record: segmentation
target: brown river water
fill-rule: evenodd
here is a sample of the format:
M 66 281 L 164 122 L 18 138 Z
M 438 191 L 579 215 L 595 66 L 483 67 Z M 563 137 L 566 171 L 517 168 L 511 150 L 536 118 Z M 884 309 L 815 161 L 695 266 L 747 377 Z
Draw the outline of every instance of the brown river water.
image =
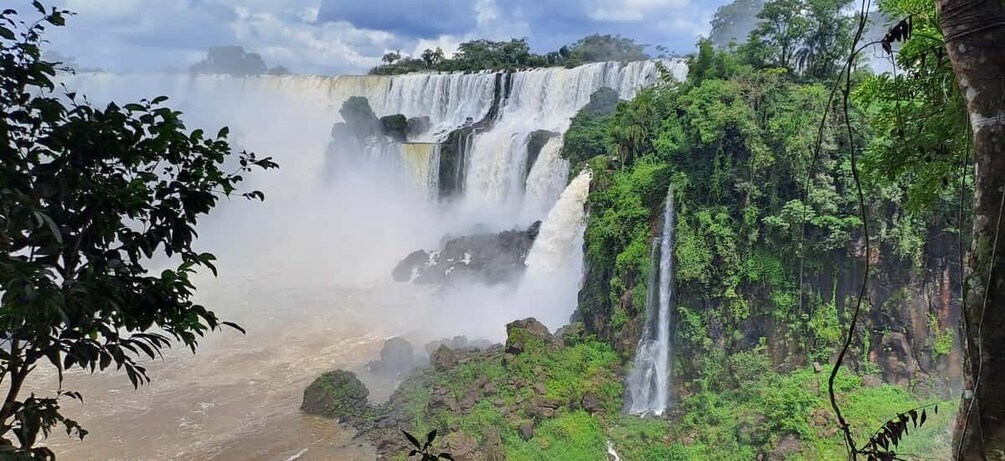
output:
M 246 312 L 237 319 L 248 329 L 246 336 L 229 330 L 212 334 L 195 354 L 178 348 L 165 352 L 164 359 L 146 363 L 151 382 L 135 391 L 124 374 L 112 372 L 90 374 L 77 371 L 68 374 L 63 387 L 82 392 L 85 402 L 65 401 L 63 411 L 90 431 L 83 441 L 73 440 L 58 432 L 45 442 L 64 460 L 373 460 L 373 450 L 353 438 L 354 433 L 327 419 L 306 415 L 299 412 L 303 389 L 321 372 L 338 368 L 356 370 L 371 390 L 371 400 L 385 400 L 396 383 L 376 378 L 363 371 L 366 363 L 378 356 L 384 338 L 407 329 L 408 315 L 401 314 L 418 296 L 411 288 L 383 287 L 273 290 L 251 278 L 237 281 L 213 281 L 207 291 L 213 306 L 229 299 L 231 309 L 218 309 L 225 318 L 228 310 Z M 37 382 L 34 391 L 52 390 L 56 384 L 52 374 Z M 388 319 L 375 328 L 374 317 Z

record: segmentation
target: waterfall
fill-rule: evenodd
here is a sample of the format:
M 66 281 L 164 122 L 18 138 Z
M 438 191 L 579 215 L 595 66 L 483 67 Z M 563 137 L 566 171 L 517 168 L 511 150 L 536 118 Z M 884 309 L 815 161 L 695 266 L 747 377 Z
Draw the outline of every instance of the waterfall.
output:
M 528 267 L 527 276 L 531 278 L 553 272 L 563 266 L 574 251 L 574 242 L 584 223 L 585 215 L 585 209 L 584 205 L 589 192 L 591 174 L 589 169 L 584 169 L 565 189 L 542 223 L 540 231 L 525 261 Z
M 439 144 L 433 143 L 401 143 L 400 148 L 407 175 L 410 179 L 412 184 L 418 187 L 425 193 L 427 198 L 435 198 L 438 190 Z
M 683 79 L 687 67 L 680 61 L 658 61 L 652 60 L 625 63 L 611 62 L 593 63 L 569 69 L 558 67 L 535 69 L 513 73 L 497 119 L 491 129 L 475 134 L 467 161 L 464 187 L 467 208 L 471 214 L 490 207 L 504 218 L 496 227 L 507 228 L 521 217 L 524 192 L 524 173 L 520 168 L 527 157 L 527 141 L 534 130 L 546 130 L 560 133 L 565 132 L 571 119 L 579 109 L 588 103 L 591 95 L 603 86 L 614 89 L 622 99 L 632 99 L 639 90 L 656 82 L 659 77 L 659 66 L 664 65 L 677 79 Z
M 521 221 L 528 222 L 543 218 L 552 204 L 556 201 L 565 185 L 569 173 L 570 163 L 560 156 L 563 140 L 562 136 L 555 136 L 548 140 L 542 148 L 526 179 L 525 192 L 521 213 Z
M 672 185 L 666 196 L 662 233 L 658 240 L 658 266 L 656 274 L 650 274 L 650 282 L 647 290 L 651 299 L 654 291 L 658 293 L 655 302 L 647 302 L 647 324 L 638 345 L 633 366 L 628 378 L 628 388 L 630 395 L 629 413 L 639 415 L 662 415 L 669 405 L 670 377 L 671 316 L 674 302 L 673 259 L 674 233 L 674 199 Z

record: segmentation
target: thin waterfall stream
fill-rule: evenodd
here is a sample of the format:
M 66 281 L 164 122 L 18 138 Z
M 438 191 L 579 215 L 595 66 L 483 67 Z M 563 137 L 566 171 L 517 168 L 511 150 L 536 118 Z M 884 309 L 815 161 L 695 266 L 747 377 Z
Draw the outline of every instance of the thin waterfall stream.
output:
M 633 366 L 628 378 L 628 385 L 630 397 L 629 414 L 661 416 L 669 407 L 670 380 L 671 314 L 674 307 L 674 263 L 673 259 L 674 235 L 674 198 L 672 185 L 668 191 L 665 204 L 663 226 L 658 242 L 658 253 L 654 252 L 654 256 L 658 256 L 657 274 L 651 274 L 648 291 L 652 300 L 652 292 L 657 292 L 656 303 L 647 302 L 647 323 L 637 348 Z

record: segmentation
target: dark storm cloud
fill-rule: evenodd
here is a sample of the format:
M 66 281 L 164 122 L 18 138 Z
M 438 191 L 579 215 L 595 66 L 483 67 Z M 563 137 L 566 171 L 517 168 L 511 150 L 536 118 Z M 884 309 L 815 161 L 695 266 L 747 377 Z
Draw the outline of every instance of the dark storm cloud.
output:
M 384 31 L 407 37 L 419 37 L 428 38 L 443 35 L 462 34 L 473 30 L 477 24 L 473 0 L 371 0 L 367 1 L 351 0 L 322 0 L 318 15 L 318 21 L 346 21 L 359 28 Z

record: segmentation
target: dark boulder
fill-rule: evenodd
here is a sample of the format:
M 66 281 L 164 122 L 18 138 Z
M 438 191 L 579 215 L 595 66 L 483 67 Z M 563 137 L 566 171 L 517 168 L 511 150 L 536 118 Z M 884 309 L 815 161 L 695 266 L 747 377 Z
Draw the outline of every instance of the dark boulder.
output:
M 371 108 L 368 101 L 365 97 L 353 96 L 344 102 L 339 111 L 347 127 L 347 132 L 359 139 L 363 139 L 380 134 L 381 130 L 381 123 Z
M 457 279 L 472 280 L 491 285 L 516 280 L 526 269 L 525 260 L 540 230 L 540 220 L 524 230 L 513 230 L 496 233 L 484 233 L 447 239 L 441 249 L 430 256 L 424 252 L 413 252 L 400 262 L 391 275 L 398 281 L 410 280 L 419 284 L 447 284 Z M 424 262 L 420 262 L 424 253 L 428 256 Z M 416 272 L 414 279 L 410 276 Z
M 395 114 L 382 117 L 379 119 L 381 127 L 382 134 L 398 142 L 405 142 L 407 139 L 408 126 L 406 117 L 400 114 Z
M 415 268 L 429 261 L 429 256 L 427 252 L 423 250 L 417 250 L 407 256 L 399 262 L 392 272 L 392 278 L 398 282 L 406 282 L 412 279 Z
M 355 424 L 366 419 L 370 410 L 367 400 L 369 392 L 363 383 L 351 372 L 343 370 L 335 370 L 324 373 L 313 381 L 305 390 L 301 409 L 307 413 L 333 418 L 345 423 Z
M 529 138 L 527 146 L 527 160 L 526 160 L 524 176 L 526 178 L 529 174 L 533 166 L 540 154 L 545 144 L 552 138 L 560 135 L 560 133 L 544 130 L 537 130 L 532 132 Z
M 420 135 L 428 131 L 431 127 L 431 122 L 429 116 L 422 116 L 418 117 L 412 117 L 407 119 L 406 124 L 406 131 L 407 135 L 410 139 Z
M 379 361 L 373 361 L 368 364 L 370 371 L 376 374 L 388 376 L 397 376 L 407 373 L 421 364 L 415 356 L 412 345 L 406 340 L 400 337 L 396 337 L 386 340 L 380 353 L 381 357 Z

